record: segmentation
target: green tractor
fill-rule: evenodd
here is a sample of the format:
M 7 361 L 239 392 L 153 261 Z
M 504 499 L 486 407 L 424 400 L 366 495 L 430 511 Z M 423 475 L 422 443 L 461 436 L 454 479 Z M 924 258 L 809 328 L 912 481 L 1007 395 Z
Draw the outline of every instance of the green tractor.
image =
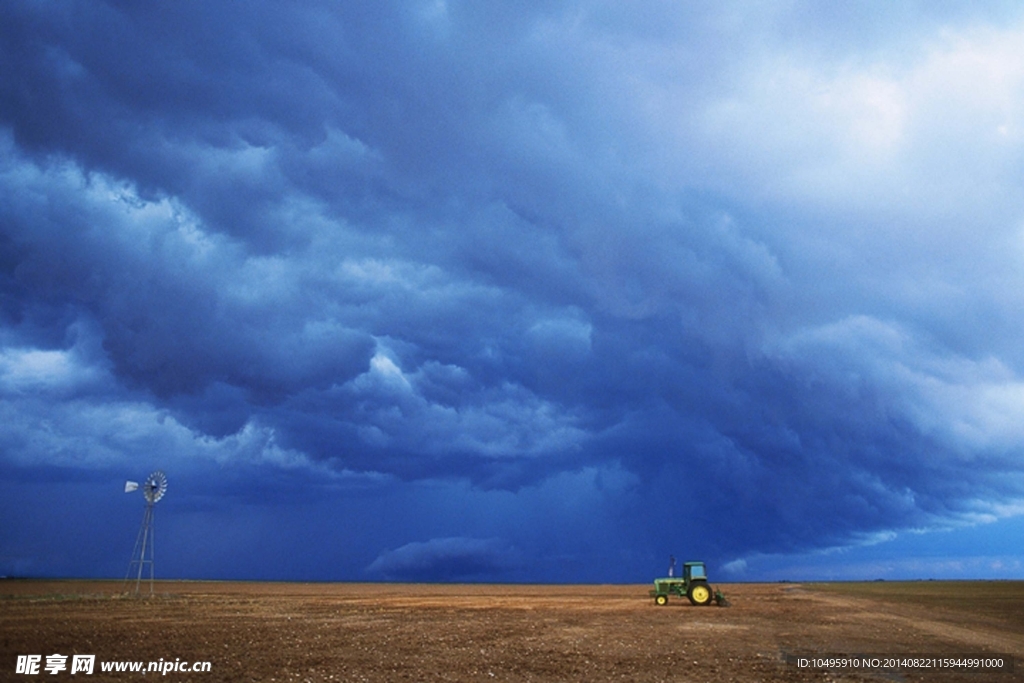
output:
M 716 597 L 708 583 L 705 565 L 703 562 L 685 562 L 682 568 L 682 577 L 672 577 L 654 579 L 654 589 L 649 592 L 657 605 L 662 606 L 667 605 L 670 595 L 687 598 L 694 605 L 705 606 L 711 604 Z

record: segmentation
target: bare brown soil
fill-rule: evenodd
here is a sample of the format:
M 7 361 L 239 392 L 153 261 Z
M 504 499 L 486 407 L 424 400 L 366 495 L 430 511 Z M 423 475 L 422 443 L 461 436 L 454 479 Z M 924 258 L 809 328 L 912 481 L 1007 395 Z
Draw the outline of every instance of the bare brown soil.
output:
M 141 674 L 100 672 L 99 661 L 210 661 L 210 673 L 169 673 L 158 680 L 212 683 L 220 681 L 743 681 L 1024 681 L 1024 582 L 839 584 L 721 584 L 732 607 L 693 607 L 680 599 L 658 608 L 647 595 L 648 586 L 577 586 L 344 584 L 157 582 L 155 597 L 125 598 L 119 582 L 41 581 L 0 581 L 0 680 L 39 681 L 139 681 Z M 800 654 L 836 655 L 857 653 L 884 655 L 1002 654 L 1015 658 L 1014 672 L 880 668 L 856 671 L 800 668 L 792 659 Z M 95 674 L 15 675 L 16 655 L 96 654 Z

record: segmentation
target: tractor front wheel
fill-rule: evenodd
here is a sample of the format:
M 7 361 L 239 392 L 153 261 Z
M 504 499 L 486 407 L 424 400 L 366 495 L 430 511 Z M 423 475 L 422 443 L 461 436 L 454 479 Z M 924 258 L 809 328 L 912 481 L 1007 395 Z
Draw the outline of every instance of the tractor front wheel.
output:
M 655 603 L 660 606 L 666 605 L 668 601 L 668 597 L 665 595 L 657 595 L 655 598 Z
M 687 597 L 693 605 L 705 606 L 710 604 L 713 598 L 713 594 L 708 584 L 701 582 L 695 582 L 690 587 L 687 593 Z

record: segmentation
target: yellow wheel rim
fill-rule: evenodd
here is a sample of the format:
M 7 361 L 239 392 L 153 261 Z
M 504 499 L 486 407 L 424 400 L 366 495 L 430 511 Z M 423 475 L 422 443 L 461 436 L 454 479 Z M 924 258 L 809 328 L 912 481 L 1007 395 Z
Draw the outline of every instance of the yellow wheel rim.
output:
M 663 596 L 658 596 L 655 602 L 659 605 L 663 605 L 667 603 L 667 597 Z
M 709 599 L 710 595 L 708 588 L 702 586 L 698 586 L 693 589 L 692 593 L 694 600 L 698 603 L 704 603 Z

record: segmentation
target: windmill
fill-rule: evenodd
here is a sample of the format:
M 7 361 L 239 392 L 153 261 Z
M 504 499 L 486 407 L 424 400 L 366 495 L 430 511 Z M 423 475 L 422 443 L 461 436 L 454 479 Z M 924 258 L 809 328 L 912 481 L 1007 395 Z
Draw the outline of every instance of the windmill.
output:
M 154 506 L 165 495 L 167 488 L 167 478 L 162 471 L 153 471 L 141 486 L 146 502 L 146 506 L 142 524 L 139 531 L 132 557 L 125 579 L 126 585 L 137 565 L 135 591 L 135 595 L 139 594 L 145 565 L 149 566 L 150 595 L 153 594 L 154 560 L 154 539 L 153 526 Z M 130 493 L 139 489 L 140 485 L 136 482 L 127 481 L 125 485 L 125 493 Z

